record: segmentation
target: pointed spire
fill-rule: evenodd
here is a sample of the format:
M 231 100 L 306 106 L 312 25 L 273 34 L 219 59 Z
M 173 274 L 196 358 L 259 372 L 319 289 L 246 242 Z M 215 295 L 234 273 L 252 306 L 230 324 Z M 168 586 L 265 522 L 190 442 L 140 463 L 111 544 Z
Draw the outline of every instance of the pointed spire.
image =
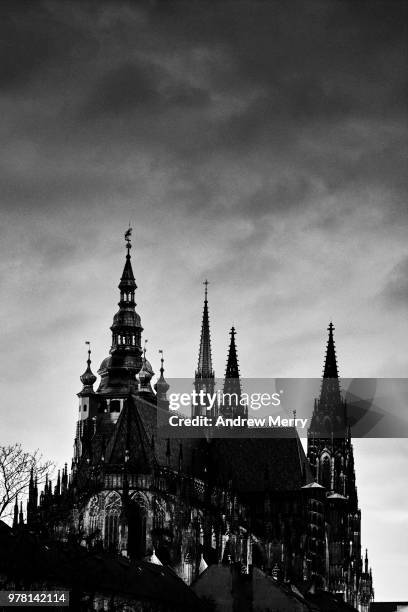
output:
M 208 304 L 208 280 L 205 280 L 203 284 L 205 285 L 205 289 L 204 304 L 199 352 L 198 365 L 196 373 L 196 378 L 201 378 L 205 379 L 214 378 L 214 374 L 212 366 L 211 345 Z
M 224 401 L 221 411 L 227 416 L 227 413 L 236 416 L 246 414 L 247 410 L 246 406 L 241 405 L 241 394 L 242 392 L 240 378 L 238 361 L 236 343 L 235 341 L 236 331 L 234 326 L 232 326 L 230 332 L 230 340 L 223 391 Z
M 203 284 L 205 285 L 204 305 L 201 332 L 198 365 L 195 375 L 195 390 L 198 394 L 203 391 L 207 394 L 211 395 L 214 391 L 215 384 L 214 377 L 214 372 L 212 367 L 211 344 L 208 305 L 208 282 L 206 279 Z M 207 408 L 208 404 L 207 399 L 204 405 L 198 402 L 192 403 L 192 417 L 207 413 Z
M 22 501 L 20 501 L 19 521 L 19 523 L 20 526 L 24 525 L 24 521 L 23 510 Z
M 329 334 L 327 344 L 321 391 L 319 408 L 332 411 L 335 408 L 341 404 L 341 398 L 336 355 L 333 331 L 335 329 L 331 321 L 328 328 Z
M 238 362 L 236 345 L 235 340 L 236 331 L 234 326 L 232 326 L 230 332 L 230 342 L 227 363 L 225 377 L 226 379 L 231 378 L 239 378 L 239 369 Z
M 309 431 L 314 436 L 320 438 L 331 439 L 331 445 L 333 449 L 333 437 L 346 439 L 347 435 L 347 410 L 345 402 L 342 399 L 338 371 L 334 337 L 334 327 L 331 321 L 328 328 L 329 335 L 327 343 L 320 397 L 315 403 L 314 410 Z
M 323 377 L 326 378 L 338 378 L 338 372 L 337 363 L 333 333 L 334 329 L 335 329 L 331 321 L 328 328 L 329 334 L 327 345 L 325 363 Z
M 85 344 L 88 345 L 88 352 L 87 367 L 84 373 L 80 377 L 80 379 L 83 384 L 83 388 L 81 394 L 93 393 L 94 392 L 93 388 L 93 384 L 96 382 L 97 378 L 93 373 L 91 369 L 91 350 L 90 341 L 85 341 Z
M 134 291 L 137 287 L 135 280 L 131 263 L 130 251 L 132 247 L 131 240 L 132 229 L 129 225 L 129 227 L 125 234 L 126 247 L 127 251 L 126 260 L 123 271 L 120 283 L 119 285 L 119 289 L 126 289 Z
M 59 496 L 61 493 L 61 477 L 60 470 L 58 470 L 57 481 L 57 482 L 54 489 L 54 495 Z
M 125 234 L 127 255 L 119 286 L 120 294 L 119 309 L 113 317 L 113 322 L 110 328 L 112 333 L 112 343 L 109 356 L 103 360 L 98 372 L 102 378 L 97 392 L 109 392 L 113 390 L 122 394 L 126 394 L 134 389 L 135 383 L 135 375 L 140 371 L 142 364 L 142 358 L 141 335 L 143 331 L 139 314 L 135 311 L 135 291 L 137 287 L 132 268 L 130 252 L 131 248 L 131 235 L 132 230 L 130 226 Z
M 13 518 L 13 522 L 12 526 L 14 530 L 18 525 L 18 498 L 16 495 L 15 501 Z
M 61 485 L 61 493 L 63 493 L 66 491 L 68 484 L 68 467 L 66 462 L 65 464 L 62 472 Z

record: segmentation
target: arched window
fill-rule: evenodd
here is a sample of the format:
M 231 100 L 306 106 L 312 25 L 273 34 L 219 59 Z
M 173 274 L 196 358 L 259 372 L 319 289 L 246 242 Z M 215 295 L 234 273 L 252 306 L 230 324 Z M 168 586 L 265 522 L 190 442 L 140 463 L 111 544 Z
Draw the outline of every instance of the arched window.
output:
M 89 533 L 94 536 L 96 532 L 100 530 L 98 529 L 99 525 L 99 512 L 98 497 L 94 496 L 90 501 L 89 506 Z
M 154 511 L 153 524 L 154 529 L 162 529 L 164 528 L 165 518 L 165 511 L 162 505 L 156 500 L 154 507 Z
M 120 496 L 116 493 L 109 496 L 105 508 L 105 532 L 104 536 L 105 546 L 108 550 L 117 550 L 119 539 L 119 520 L 121 505 Z
M 331 486 L 331 473 L 330 458 L 326 455 L 321 461 L 321 483 L 326 489 L 330 490 Z
M 136 492 L 132 497 L 129 505 L 128 512 L 129 521 L 128 526 L 128 553 L 131 558 L 142 558 L 146 553 L 146 530 L 147 516 L 149 509 L 149 502 L 146 496 L 140 492 Z

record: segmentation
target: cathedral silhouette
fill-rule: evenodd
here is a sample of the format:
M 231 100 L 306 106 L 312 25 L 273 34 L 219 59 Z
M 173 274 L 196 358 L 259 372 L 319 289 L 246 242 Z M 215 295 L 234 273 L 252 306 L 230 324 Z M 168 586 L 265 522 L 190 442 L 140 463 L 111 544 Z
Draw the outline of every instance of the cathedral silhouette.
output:
M 366 550 L 363 560 L 361 548 L 361 514 L 358 503 L 351 432 L 347 418 L 347 407 L 341 395 L 334 339 L 334 326 L 330 324 L 320 396 L 315 402 L 308 432 L 306 455 L 295 428 L 288 428 L 284 436 L 252 438 L 192 439 L 161 438 L 157 434 L 157 411 L 167 411 L 169 386 L 165 379 L 163 354 L 158 381 L 152 386 L 154 373 L 142 344 L 142 326 L 135 302 L 136 284 L 131 262 L 131 241 L 129 231 L 126 236 L 126 258 L 119 286 L 119 311 L 113 316 L 111 349 L 98 370 L 100 381 L 96 391 L 97 376 L 92 372 L 90 347 L 85 371 L 80 378 L 83 386 L 78 394 L 79 406 L 70 474 L 66 463 L 54 486 L 49 479 L 40 495 L 35 478 L 31 478 L 27 508 L 27 525 L 33 530 L 46 530 L 56 540 L 66 541 L 75 536 L 88 549 L 134 560 L 141 559 L 170 567 L 189 586 L 201 581 L 211 567 L 228 568 L 245 581 L 258 569 L 278 584 L 291 585 L 300 593 L 326 592 L 336 594 L 360 612 L 368 612 L 373 596 L 373 583 Z M 195 389 L 213 390 L 215 377 L 212 362 L 207 284 L 206 282 L 198 364 L 194 378 Z M 241 386 L 234 326 L 230 334 L 224 391 L 241 394 Z M 227 415 L 246 414 L 246 407 L 234 401 L 217 409 Z M 22 519 L 15 507 L 15 527 Z

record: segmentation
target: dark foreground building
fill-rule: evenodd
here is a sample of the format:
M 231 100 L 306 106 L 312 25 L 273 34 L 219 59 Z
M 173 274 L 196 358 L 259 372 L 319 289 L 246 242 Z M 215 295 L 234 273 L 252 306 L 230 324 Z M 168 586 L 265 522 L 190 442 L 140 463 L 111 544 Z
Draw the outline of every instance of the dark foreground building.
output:
M 97 378 L 92 371 L 89 351 L 86 372 L 80 377 L 84 387 L 78 394 L 79 406 L 71 473 L 65 468 L 54 486 L 49 481 L 39 497 L 34 475 L 31 482 L 27 510 L 27 527 L 56 541 L 81 543 L 91 554 L 107 554 L 138 563 L 143 559 L 168 567 L 187 584 L 205 584 L 205 576 L 217 566 L 225 579 L 228 574 L 265 585 L 261 578 L 283 588 L 292 585 L 300 597 L 307 596 L 312 609 L 330 609 L 328 596 L 366 612 L 373 597 L 372 578 L 366 553 L 364 562 L 361 555 L 361 518 L 358 504 L 350 429 L 347 422 L 347 410 L 340 392 L 332 323 L 330 327 L 320 399 L 316 400 L 308 438 L 307 457 L 294 427 L 274 438 L 210 439 L 167 439 L 157 436 L 157 412 L 168 410 L 167 393 L 169 387 L 165 379 L 162 359 L 159 377 L 153 389 L 151 383 L 154 373 L 142 347 L 142 324 L 135 308 L 136 284 L 131 263 L 131 245 L 128 238 L 126 259 L 119 287 L 120 294 L 119 309 L 112 320 L 112 348 L 98 370 L 100 381 L 98 389 L 94 390 Z M 207 293 L 206 286 L 198 365 L 195 375 L 195 389 L 214 390 Z M 226 390 L 240 392 L 240 385 L 235 333 L 232 328 L 226 375 Z M 215 409 L 227 415 L 245 414 L 245 407 L 233 404 Z M 245 609 L 255 609 L 253 596 Z M 327 598 L 320 608 L 318 598 Z M 223 594 L 213 592 L 214 601 Z

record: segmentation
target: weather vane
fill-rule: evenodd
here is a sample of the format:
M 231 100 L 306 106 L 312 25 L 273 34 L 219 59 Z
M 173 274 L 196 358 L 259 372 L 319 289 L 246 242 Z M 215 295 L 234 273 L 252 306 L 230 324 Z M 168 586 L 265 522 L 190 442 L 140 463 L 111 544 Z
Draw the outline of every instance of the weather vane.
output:
M 131 242 L 132 228 L 129 222 L 129 227 L 125 233 L 125 235 L 124 236 L 127 243 L 127 248 L 131 248 Z

